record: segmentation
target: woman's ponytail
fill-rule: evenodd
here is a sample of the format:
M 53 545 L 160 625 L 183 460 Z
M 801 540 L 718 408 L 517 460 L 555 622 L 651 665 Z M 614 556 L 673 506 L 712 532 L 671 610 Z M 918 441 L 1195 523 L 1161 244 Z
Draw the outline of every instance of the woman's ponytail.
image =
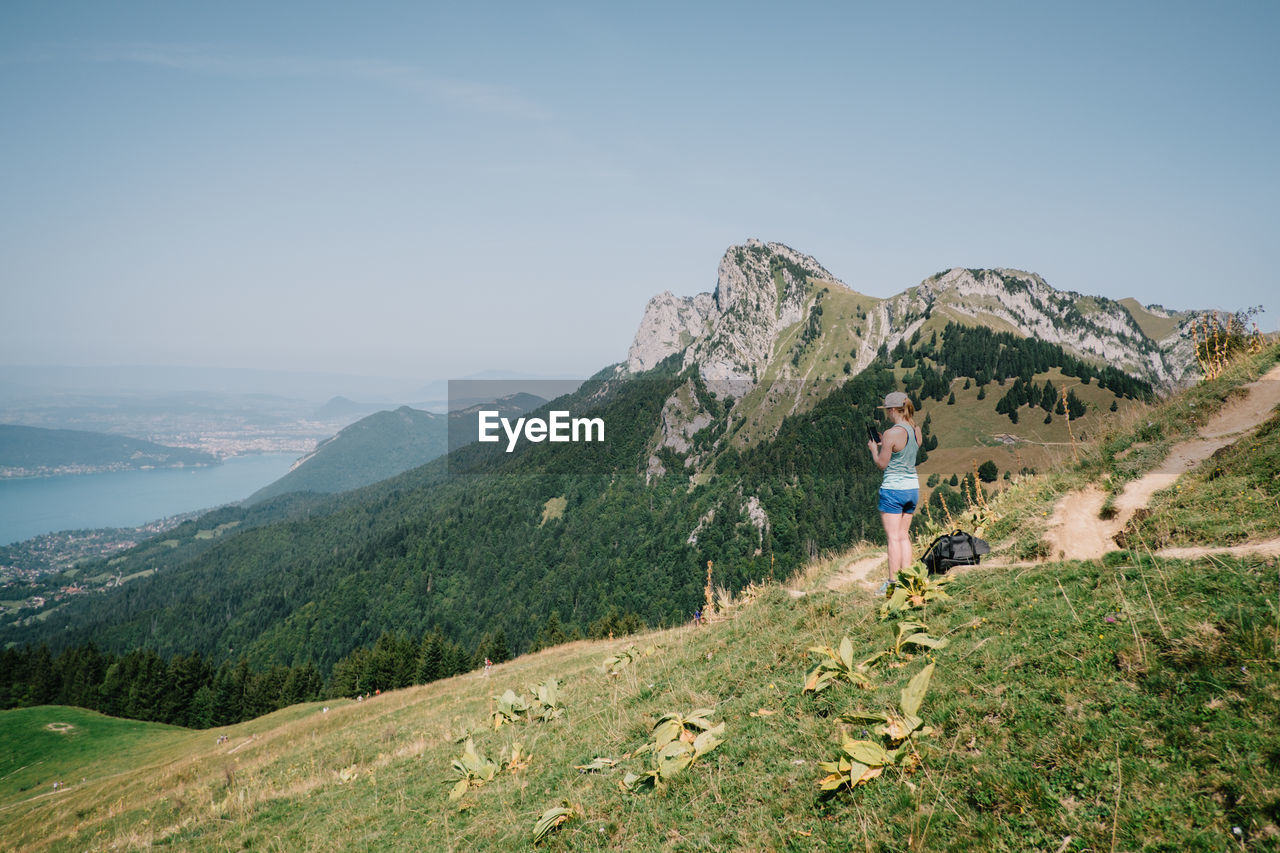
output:
M 909 396 L 902 404 L 901 408 L 905 421 L 914 428 L 916 425 L 914 420 L 915 408 Z

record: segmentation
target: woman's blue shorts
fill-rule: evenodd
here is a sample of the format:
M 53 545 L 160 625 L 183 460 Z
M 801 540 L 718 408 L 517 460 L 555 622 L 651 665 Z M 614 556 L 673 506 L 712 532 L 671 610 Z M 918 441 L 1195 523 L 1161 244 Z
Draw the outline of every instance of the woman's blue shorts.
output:
M 879 499 L 878 508 L 881 513 L 898 514 L 913 514 L 919 499 L 919 489 L 894 489 L 880 488 L 879 493 Z

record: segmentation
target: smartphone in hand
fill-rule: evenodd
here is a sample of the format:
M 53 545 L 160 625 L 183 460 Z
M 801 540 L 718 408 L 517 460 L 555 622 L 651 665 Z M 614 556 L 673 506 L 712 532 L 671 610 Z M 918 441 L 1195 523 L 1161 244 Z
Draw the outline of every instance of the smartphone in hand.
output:
M 882 442 L 882 435 L 873 423 L 868 422 L 866 426 L 868 436 L 871 441 L 878 443 Z

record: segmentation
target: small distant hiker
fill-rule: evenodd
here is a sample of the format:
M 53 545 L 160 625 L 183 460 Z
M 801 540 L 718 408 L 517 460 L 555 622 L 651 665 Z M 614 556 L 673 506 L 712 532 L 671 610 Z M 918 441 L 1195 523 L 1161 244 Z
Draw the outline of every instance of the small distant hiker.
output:
M 702 614 L 700 609 L 695 610 L 694 619 L 694 623 L 695 627 L 701 626 L 702 622 Z
M 898 571 L 912 563 L 909 529 L 919 498 L 919 482 L 915 466 L 918 450 L 923 439 L 921 431 L 914 421 L 915 408 L 908 395 L 902 392 L 887 393 L 881 407 L 893 424 L 878 441 L 869 440 L 868 447 L 877 466 L 884 471 L 880 490 L 878 506 L 886 535 L 890 579 L 896 577 Z
M 490 671 L 492 667 L 492 661 L 486 656 L 484 663 L 484 676 L 487 677 L 490 675 Z

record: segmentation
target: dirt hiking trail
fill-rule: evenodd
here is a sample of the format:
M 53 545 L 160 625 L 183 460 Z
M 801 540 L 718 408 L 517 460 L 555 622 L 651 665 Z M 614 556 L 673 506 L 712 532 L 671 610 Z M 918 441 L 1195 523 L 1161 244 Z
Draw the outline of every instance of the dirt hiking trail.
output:
M 858 560 L 845 567 L 828 579 L 825 585 L 828 590 L 838 591 L 861 581 L 878 581 L 887 579 L 887 556 L 881 552 Z M 873 577 L 877 568 L 882 570 Z
M 1242 386 L 1243 395 L 1230 398 L 1200 431 L 1197 437 L 1175 444 L 1162 464 L 1139 479 L 1129 483 L 1115 501 L 1116 515 L 1108 521 L 1098 517 L 1107 495 L 1099 486 L 1091 486 L 1063 497 L 1057 505 L 1045 538 L 1050 547 L 1050 559 L 1081 560 L 1097 559 L 1118 548 L 1114 538 L 1129 522 L 1136 510 L 1146 507 L 1154 493 L 1171 485 L 1181 476 L 1216 452 L 1253 432 L 1280 403 L 1280 364 L 1276 364 L 1258 380 Z M 1280 553 L 1280 540 L 1231 547 L 1168 548 L 1159 552 L 1161 556 L 1188 558 L 1214 553 Z

